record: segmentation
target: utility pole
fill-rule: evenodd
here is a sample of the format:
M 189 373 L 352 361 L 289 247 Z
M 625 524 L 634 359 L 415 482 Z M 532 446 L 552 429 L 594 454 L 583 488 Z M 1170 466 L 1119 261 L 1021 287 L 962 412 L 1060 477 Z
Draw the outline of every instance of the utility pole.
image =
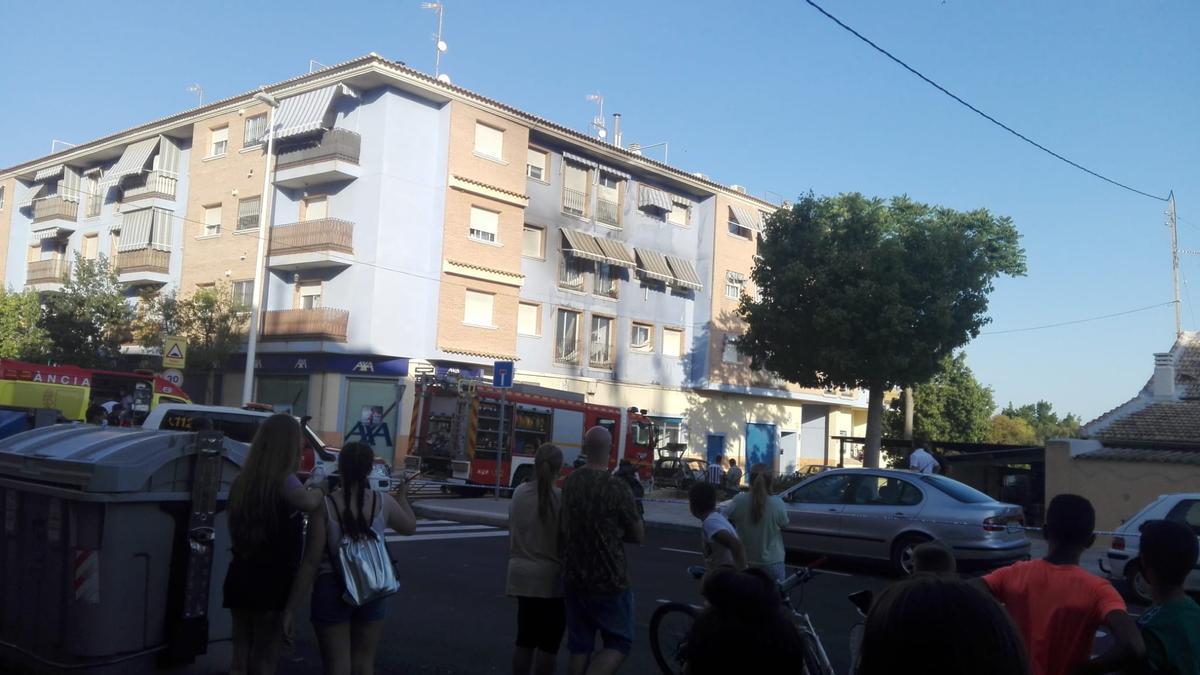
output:
M 1170 228 L 1172 252 L 1172 266 L 1174 297 L 1174 306 L 1176 333 L 1176 339 L 1183 335 L 1181 297 L 1180 272 L 1180 264 L 1177 229 L 1176 206 L 1172 190 L 1168 197 L 1166 216 L 1166 225 Z
M 914 401 L 913 397 L 914 393 L 913 387 L 908 386 L 903 389 L 903 439 L 911 441 L 913 438 L 914 416 Z

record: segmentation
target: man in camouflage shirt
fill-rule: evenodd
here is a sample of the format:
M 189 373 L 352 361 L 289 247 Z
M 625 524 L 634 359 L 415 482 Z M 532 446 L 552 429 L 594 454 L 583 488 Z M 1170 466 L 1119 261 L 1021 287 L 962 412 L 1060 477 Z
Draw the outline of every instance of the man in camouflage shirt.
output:
M 634 603 L 627 576 L 624 543 L 643 543 L 645 531 L 629 486 L 608 472 L 612 438 L 608 430 L 599 426 L 588 429 L 582 449 L 588 464 L 572 472 L 563 485 L 559 544 L 564 578 L 570 674 L 612 674 L 630 652 L 634 634 Z M 603 648 L 594 654 L 596 631 L 602 636 Z

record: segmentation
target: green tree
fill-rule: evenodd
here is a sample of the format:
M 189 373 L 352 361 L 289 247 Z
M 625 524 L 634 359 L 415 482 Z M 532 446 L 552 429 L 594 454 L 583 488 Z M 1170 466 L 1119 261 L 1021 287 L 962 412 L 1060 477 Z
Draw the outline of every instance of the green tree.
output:
M 1000 413 L 1006 416 L 1025 420 L 1035 432 L 1037 444 L 1043 444 L 1048 440 L 1054 438 L 1067 438 L 1076 437 L 1080 434 L 1081 419 L 1072 413 L 1060 418 L 1049 401 L 1040 400 L 1035 403 L 1016 407 L 1010 402 Z
M 830 197 L 807 195 L 789 209 L 779 210 L 768 221 L 752 278 L 760 292 L 760 299 L 744 297 L 738 312 L 748 325 L 738 349 L 751 358 L 752 366 L 773 371 L 788 380 L 807 386 L 861 387 L 870 390 L 865 465 L 878 467 L 884 392 L 894 386 L 922 383 L 934 376 L 945 358 L 972 338 L 987 322 L 988 296 L 998 275 L 1023 275 L 1026 268 L 1018 233 L 1008 217 L 997 217 L 982 209 L 965 212 L 917 203 L 903 196 L 886 202 L 854 193 Z
M 965 353 L 961 352 L 954 356 L 944 359 L 938 372 L 928 381 L 914 386 L 914 437 L 940 441 L 963 442 L 986 442 L 992 430 L 991 420 L 995 405 L 991 389 L 979 383 L 966 363 Z M 903 423 L 902 402 L 897 398 L 887 415 L 886 424 L 889 436 L 900 437 Z
M 1036 432 L 1026 419 L 1018 417 L 1012 417 L 1005 414 L 998 414 L 991 418 L 991 427 L 988 442 L 993 443 L 1015 445 L 1026 445 L 1033 446 L 1039 443 Z
M 76 254 L 72 273 L 59 292 L 46 294 L 39 326 L 50 336 L 51 343 L 47 357 L 56 362 L 91 367 L 114 367 L 119 356 L 121 345 L 130 338 L 129 326 L 134 314 L 127 301 L 116 271 L 104 256 L 88 260 Z
M 238 350 L 244 338 L 246 320 L 244 309 L 236 304 L 229 286 L 222 284 L 198 289 L 188 297 L 174 302 L 178 334 L 187 338 L 189 363 L 207 374 L 205 397 L 207 403 L 214 403 L 216 373 L 221 371 L 227 358 Z
M 36 292 L 28 290 L 19 292 L 0 290 L 0 358 L 40 361 L 45 359 L 51 348 L 49 336 L 40 324 L 42 309 L 40 298 Z

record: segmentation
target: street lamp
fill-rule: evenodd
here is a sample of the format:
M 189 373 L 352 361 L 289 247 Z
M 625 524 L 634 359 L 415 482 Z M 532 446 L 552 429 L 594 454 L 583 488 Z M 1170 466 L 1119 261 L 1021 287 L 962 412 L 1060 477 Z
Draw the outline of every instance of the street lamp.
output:
M 267 164 L 263 179 L 263 186 L 261 194 L 254 281 L 251 305 L 250 320 L 242 396 L 243 405 L 250 403 L 252 398 L 258 336 L 264 286 L 264 273 L 266 250 L 266 237 L 270 222 L 271 204 L 273 200 L 272 178 L 274 166 L 275 115 L 280 104 L 277 99 L 263 91 L 254 94 L 254 99 L 265 104 L 269 107 L 267 130 Z

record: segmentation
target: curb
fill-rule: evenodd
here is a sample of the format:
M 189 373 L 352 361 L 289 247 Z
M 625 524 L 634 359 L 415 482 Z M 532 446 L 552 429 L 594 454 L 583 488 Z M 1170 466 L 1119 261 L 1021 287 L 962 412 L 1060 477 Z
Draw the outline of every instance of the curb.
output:
M 452 520 L 463 523 L 487 525 L 504 529 L 508 528 L 508 514 L 492 513 L 471 509 L 457 508 L 449 504 L 433 503 L 443 500 L 417 500 L 411 503 L 414 511 L 418 516 L 434 519 Z M 653 529 L 695 533 L 699 532 L 699 523 L 694 525 L 662 521 L 646 521 L 646 529 Z

